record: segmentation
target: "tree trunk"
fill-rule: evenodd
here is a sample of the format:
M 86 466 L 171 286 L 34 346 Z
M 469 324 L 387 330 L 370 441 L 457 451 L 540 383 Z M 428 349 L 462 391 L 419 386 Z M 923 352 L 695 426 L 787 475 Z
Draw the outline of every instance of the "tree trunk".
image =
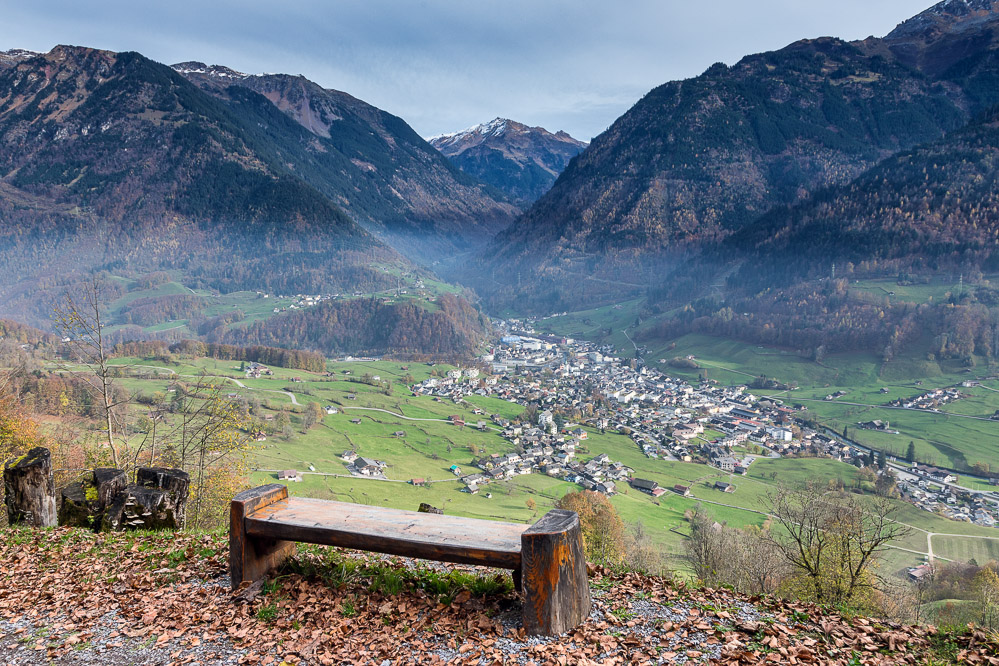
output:
M 8 521 L 9 525 L 26 524 L 37 527 L 48 527 L 57 525 L 55 487 L 51 464 L 51 456 L 49 450 L 42 447 L 35 447 L 23 456 L 9 460 L 5 465 L 3 475 Z

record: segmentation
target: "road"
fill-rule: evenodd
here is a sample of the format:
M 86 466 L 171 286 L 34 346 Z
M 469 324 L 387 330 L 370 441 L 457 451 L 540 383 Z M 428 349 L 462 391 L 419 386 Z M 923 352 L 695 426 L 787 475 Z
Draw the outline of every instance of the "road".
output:
M 387 410 L 379 408 L 369 408 L 361 407 L 343 406 L 342 408 L 345 412 L 349 410 L 372 411 L 385 413 L 400 419 L 412 421 L 425 421 L 432 422 L 451 423 L 450 419 L 442 419 L 422 418 L 410 417 Z M 498 432 L 503 429 L 491 425 L 487 425 L 488 428 Z
M 741 371 L 735 370 L 722 366 L 710 363 L 703 360 L 695 358 L 695 362 L 701 365 L 714 368 L 741 375 L 749 377 L 756 378 L 756 375 L 755 375 Z
M 835 404 L 892 410 L 899 410 L 909 412 L 920 412 L 939 416 L 960 418 L 997 423 L 994 419 L 929 409 L 903 407 L 849 402 L 838 400 L 810 399 L 795 397 L 795 401 L 802 402 L 814 402 Z
M 233 382 L 242 389 L 249 390 L 276 393 L 289 397 L 293 405 L 301 406 L 294 394 L 288 391 L 272 389 L 266 389 L 246 386 L 243 382 L 232 377 L 215 375 L 201 375 L 179 374 L 174 370 L 160 366 L 142 365 L 129 365 L 125 366 L 115 366 L 121 367 L 146 368 L 166 372 L 173 376 L 188 378 L 199 378 L 203 376 L 210 377 L 219 378 Z M 68 370 L 71 372 L 87 372 L 83 370 Z
M 316 471 L 299 471 L 298 473 L 302 475 L 310 475 L 339 478 L 347 478 L 368 481 L 380 481 L 394 483 L 408 484 L 409 480 L 390 479 L 382 477 L 365 476 L 361 475 L 329 473 Z M 275 473 L 279 473 L 290 468 L 284 468 L 280 470 L 276 469 L 253 468 L 250 470 L 254 472 Z M 429 480 L 425 480 L 424 483 L 448 483 L 457 482 L 458 478 L 448 478 L 450 479 Z
M 276 393 L 285 395 L 289 397 L 293 405 L 300 406 L 300 404 L 297 400 L 296 396 L 292 393 L 287 391 L 271 389 L 266 389 L 251 387 L 247 387 L 245 384 L 238 380 L 230 377 L 221 377 L 233 382 L 239 387 L 247 390 L 251 390 Z M 181 375 L 187 377 L 195 377 L 191 375 Z
M 622 332 L 628 340 L 633 346 L 633 347 L 637 352 L 638 348 L 636 344 L 633 340 L 632 340 L 627 332 L 627 327 L 626 327 L 622 329 Z

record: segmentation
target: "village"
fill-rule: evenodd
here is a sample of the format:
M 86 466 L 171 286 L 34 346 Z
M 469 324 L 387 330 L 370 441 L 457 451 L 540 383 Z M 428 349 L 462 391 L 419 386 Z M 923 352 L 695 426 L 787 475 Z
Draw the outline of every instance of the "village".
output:
M 730 474 L 730 480 L 747 473 L 756 458 L 806 455 L 828 457 L 861 467 L 874 466 L 874 452 L 806 426 L 783 401 L 754 395 L 747 386 L 722 387 L 710 381 L 694 385 L 634 359 L 621 359 L 612 347 L 536 333 L 520 321 L 501 322 L 504 332 L 496 348 L 479 358 L 481 366 L 449 371 L 446 376 L 430 378 L 412 387 L 413 393 L 461 404 L 472 395 L 497 397 L 527 407 L 525 423 L 514 423 L 497 415 L 486 415 L 468 427 L 497 429 L 515 447 L 513 452 L 477 457 L 472 463 L 478 470 L 467 474 L 454 465 L 451 470 L 464 484 L 466 492 L 477 493 L 490 482 L 533 473 L 549 475 L 612 496 L 623 483 L 655 497 L 671 491 L 686 495 L 689 487 L 660 488 L 656 483 L 635 477 L 631 469 L 601 453 L 584 464 L 576 460 L 577 451 L 589 435 L 583 426 L 598 430 L 612 429 L 629 436 L 648 458 L 700 463 Z M 995 527 L 996 494 L 961 488 L 950 473 L 925 466 L 902 467 L 893 460 L 877 474 L 888 475 L 892 487 L 897 481 L 899 496 L 918 507 L 957 520 Z M 719 492 L 737 492 L 737 483 L 719 481 L 714 485 Z M 928 392 L 927 396 L 950 397 L 955 391 Z M 451 422 L 464 428 L 464 420 L 454 415 Z

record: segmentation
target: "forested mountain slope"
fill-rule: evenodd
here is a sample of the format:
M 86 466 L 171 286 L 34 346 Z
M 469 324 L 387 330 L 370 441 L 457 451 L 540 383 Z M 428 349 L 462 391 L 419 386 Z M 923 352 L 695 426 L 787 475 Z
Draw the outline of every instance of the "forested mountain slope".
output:
M 928 272 L 943 269 L 995 271 L 999 263 L 999 109 L 993 109 L 966 126 L 937 141 L 891 157 L 848 184 L 823 190 L 797 206 L 779 209 L 731 237 L 725 247 L 735 252 L 739 248 L 750 256 L 742 275 L 755 276 L 754 285 L 770 284 L 785 279 L 829 274 L 831 262 L 851 271 L 855 267 L 863 272 L 906 271 Z
M 225 67 L 189 62 L 173 65 L 174 69 L 206 91 L 233 106 L 247 107 L 248 90 L 261 96 L 296 122 L 291 128 L 263 118 L 271 139 L 279 143 L 288 169 L 336 203 L 358 223 L 412 259 L 426 265 L 448 261 L 456 254 L 485 244 L 497 232 L 507 226 L 519 211 L 500 191 L 491 189 L 453 166 L 399 118 L 340 91 L 326 89 L 303 77 L 280 74 L 247 75 Z
M 134 53 L 117 53 L 61 45 L 45 55 L 9 51 L 0 62 L 0 304 L 3 313 L 47 328 L 55 301 L 94 271 L 134 277 L 164 271 L 186 287 L 226 292 L 248 290 L 292 294 L 366 293 L 398 284 L 392 271 L 418 275 L 422 270 L 352 220 L 362 209 L 389 224 L 393 219 L 377 183 L 356 177 L 367 170 L 352 164 L 366 153 L 377 169 L 393 173 L 394 195 L 427 207 L 428 221 L 445 195 L 430 198 L 407 188 L 402 173 L 420 171 L 420 158 L 432 166 L 423 173 L 448 175 L 447 188 L 467 179 L 398 119 L 354 99 L 355 116 L 367 114 L 384 125 L 385 137 L 354 123 L 353 159 L 321 142 L 334 141 L 309 131 L 294 115 L 246 85 L 207 92 L 177 72 Z M 193 293 L 135 300 L 128 308 L 134 324 L 153 325 L 143 317 L 151 307 L 159 316 L 186 321 L 201 297 Z M 443 343 L 432 335 L 454 323 L 447 312 L 437 316 L 443 323 L 410 344 L 415 352 L 474 343 L 474 335 Z M 439 236 L 451 251 L 465 242 L 454 226 L 422 230 L 428 238 Z M 358 330 L 374 334 L 373 323 L 363 320 L 366 310 L 351 318 Z M 304 86 L 303 80 L 276 76 L 267 80 L 275 86 Z M 309 342 L 271 336 L 273 344 L 309 347 Z M 358 332 L 348 344 L 369 349 L 374 343 Z M 377 147 L 393 144 L 410 162 Z M 461 186 L 477 192 L 485 186 Z M 408 136 L 411 148 L 400 147 Z
M 719 63 L 693 79 L 668 83 L 650 92 L 575 159 L 548 192 L 481 255 L 482 262 L 468 271 L 478 275 L 474 284 L 498 305 L 516 304 L 525 309 L 556 310 L 642 292 L 681 261 L 712 247 L 776 207 L 792 205 L 825 188 L 844 185 L 892 154 L 935 139 L 962 125 L 992 102 L 997 90 L 994 40 L 997 12 L 991 0 L 953 0 L 910 20 L 885 38 L 849 43 L 831 38 L 805 40 L 778 51 L 746 57 L 730 68 Z

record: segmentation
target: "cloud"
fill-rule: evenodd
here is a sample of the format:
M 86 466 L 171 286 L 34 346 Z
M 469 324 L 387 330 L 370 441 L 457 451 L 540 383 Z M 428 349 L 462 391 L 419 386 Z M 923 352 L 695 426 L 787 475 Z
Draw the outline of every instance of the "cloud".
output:
M 851 39 L 883 34 L 927 6 L 926 0 L 807 2 L 784 0 L 681 2 L 672 0 L 360 0 L 265 2 L 254 0 L 212 2 L 176 0 L 166 3 L 113 0 L 86 2 L 59 0 L 8 6 L 0 30 L 0 48 L 20 47 L 46 51 L 58 42 L 139 52 L 167 64 L 190 59 L 222 64 L 244 71 L 301 73 L 323 85 L 345 91 L 400 116 L 424 136 L 456 129 L 502 116 L 588 139 L 607 127 L 652 87 L 673 79 L 696 75 L 718 60 L 732 64 L 745 54 L 779 48 L 800 38 L 830 35 Z

